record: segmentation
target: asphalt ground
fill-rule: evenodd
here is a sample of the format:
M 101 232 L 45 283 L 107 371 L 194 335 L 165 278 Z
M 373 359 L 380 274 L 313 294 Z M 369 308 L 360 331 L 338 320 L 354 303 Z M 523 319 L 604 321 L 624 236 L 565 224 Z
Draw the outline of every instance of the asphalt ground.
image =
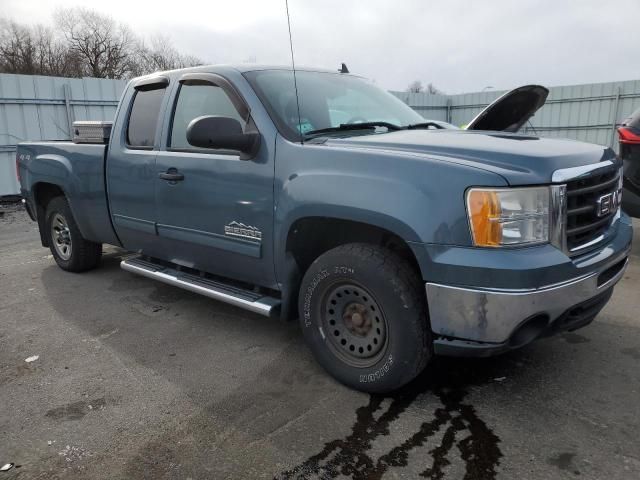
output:
M 48 250 L 41 247 L 36 226 L 20 209 L 5 206 L 0 212 L 0 465 L 15 463 L 0 479 L 205 479 L 304 478 L 553 479 L 640 479 L 640 242 L 636 241 L 629 268 L 607 307 L 590 327 L 538 341 L 520 350 L 490 360 L 437 358 L 413 384 L 391 397 L 377 397 L 353 391 L 336 383 L 316 364 L 304 344 L 298 326 L 264 318 L 224 304 L 120 270 L 121 251 L 106 247 L 101 268 L 84 274 L 68 274 L 57 267 Z

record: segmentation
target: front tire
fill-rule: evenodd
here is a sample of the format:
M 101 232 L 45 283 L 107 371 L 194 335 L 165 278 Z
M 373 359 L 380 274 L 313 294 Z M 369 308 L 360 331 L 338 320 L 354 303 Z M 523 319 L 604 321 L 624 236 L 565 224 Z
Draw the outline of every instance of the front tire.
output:
M 76 223 L 66 197 L 56 197 L 51 200 L 47 206 L 45 217 L 45 225 L 47 238 L 51 252 L 58 266 L 64 270 L 74 272 L 81 272 L 94 268 L 99 264 L 102 252 L 102 245 L 84 239 Z
M 337 247 L 325 253 L 315 260 L 304 275 L 299 296 L 300 320 L 304 336 L 316 359 L 332 376 L 349 387 L 366 392 L 383 393 L 397 389 L 409 382 L 423 370 L 431 356 L 431 336 L 422 281 L 408 262 L 390 250 L 373 245 L 353 243 Z

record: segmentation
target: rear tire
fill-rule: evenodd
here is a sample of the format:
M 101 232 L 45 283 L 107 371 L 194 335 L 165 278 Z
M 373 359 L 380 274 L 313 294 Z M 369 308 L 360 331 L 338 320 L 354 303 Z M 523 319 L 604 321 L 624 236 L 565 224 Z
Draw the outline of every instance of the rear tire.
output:
M 74 219 L 66 197 L 54 197 L 47 206 L 45 217 L 45 232 L 51 252 L 58 266 L 64 270 L 74 272 L 80 272 L 92 269 L 99 264 L 102 252 L 102 245 L 84 239 Z
M 431 338 L 423 282 L 409 263 L 390 250 L 373 245 L 353 243 L 337 247 L 325 253 L 315 260 L 304 275 L 299 296 L 300 321 L 304 336 L 316 359 L 331 375 L 344 384 L 358 390 L 374 393 L 383 393 L 398 389 L 416 377 L 425 367 L 431 356 Z

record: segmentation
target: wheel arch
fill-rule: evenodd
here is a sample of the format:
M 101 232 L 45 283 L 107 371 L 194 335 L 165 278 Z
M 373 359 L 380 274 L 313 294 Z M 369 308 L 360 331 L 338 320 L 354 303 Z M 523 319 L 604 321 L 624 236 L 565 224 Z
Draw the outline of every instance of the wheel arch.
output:
M 39 229 L 41 242 L 44 247 L 49 247 L 48 239 L 45 233 L 46 229 L 46 213 L 47 207 L 52 199 L 61 196 L 66 197 L 73 214 L 73 208 L 69 202 L 69 198 L 63 187 L 57 184 L 48 182 L 37 182 L 31 187 L 36 213 L 36 217 Z
M 297 311 L 298 294 L 301 280 L 307 270 L 314 260 L 324 253 L 338 246 L 350 243 L 367 243 L 384 247 L 393 251 L 401 257 L 407 260 L 414 270 L 423 278 L 420 264 L 411 243 L 403 238 L 399 233 L 375 223 L 364 222 L 350 218 L 319 216 L 310 215 L 297 218 L 292 222 L 286 230 L 287 234 L 283 242 L 284 247 L 279 256 L 282 260 L 283 270 L 281 274 L 282 282 L 282 317 L 288 319 L 295 318 Z M 323 235 L 323 233 L 331 230 L 332 235 Z

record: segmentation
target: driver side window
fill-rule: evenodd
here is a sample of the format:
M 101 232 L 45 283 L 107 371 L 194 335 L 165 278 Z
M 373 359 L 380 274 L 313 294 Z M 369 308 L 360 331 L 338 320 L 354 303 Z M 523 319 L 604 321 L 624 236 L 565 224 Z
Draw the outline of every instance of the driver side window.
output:
M 189 124 L 194 118 L 206 115 L 213 115 L 233 118 L 239 121 L 244 131 L 247 123 L 240 115 L 227 95 L 222 88 L 208 84 L 199 84 L 193 85 L 183 84 L 180 88 L 173 116 L 169 147 L 173 149 L 191 149 L 195 148 L 187 142 L 186 131 Z

